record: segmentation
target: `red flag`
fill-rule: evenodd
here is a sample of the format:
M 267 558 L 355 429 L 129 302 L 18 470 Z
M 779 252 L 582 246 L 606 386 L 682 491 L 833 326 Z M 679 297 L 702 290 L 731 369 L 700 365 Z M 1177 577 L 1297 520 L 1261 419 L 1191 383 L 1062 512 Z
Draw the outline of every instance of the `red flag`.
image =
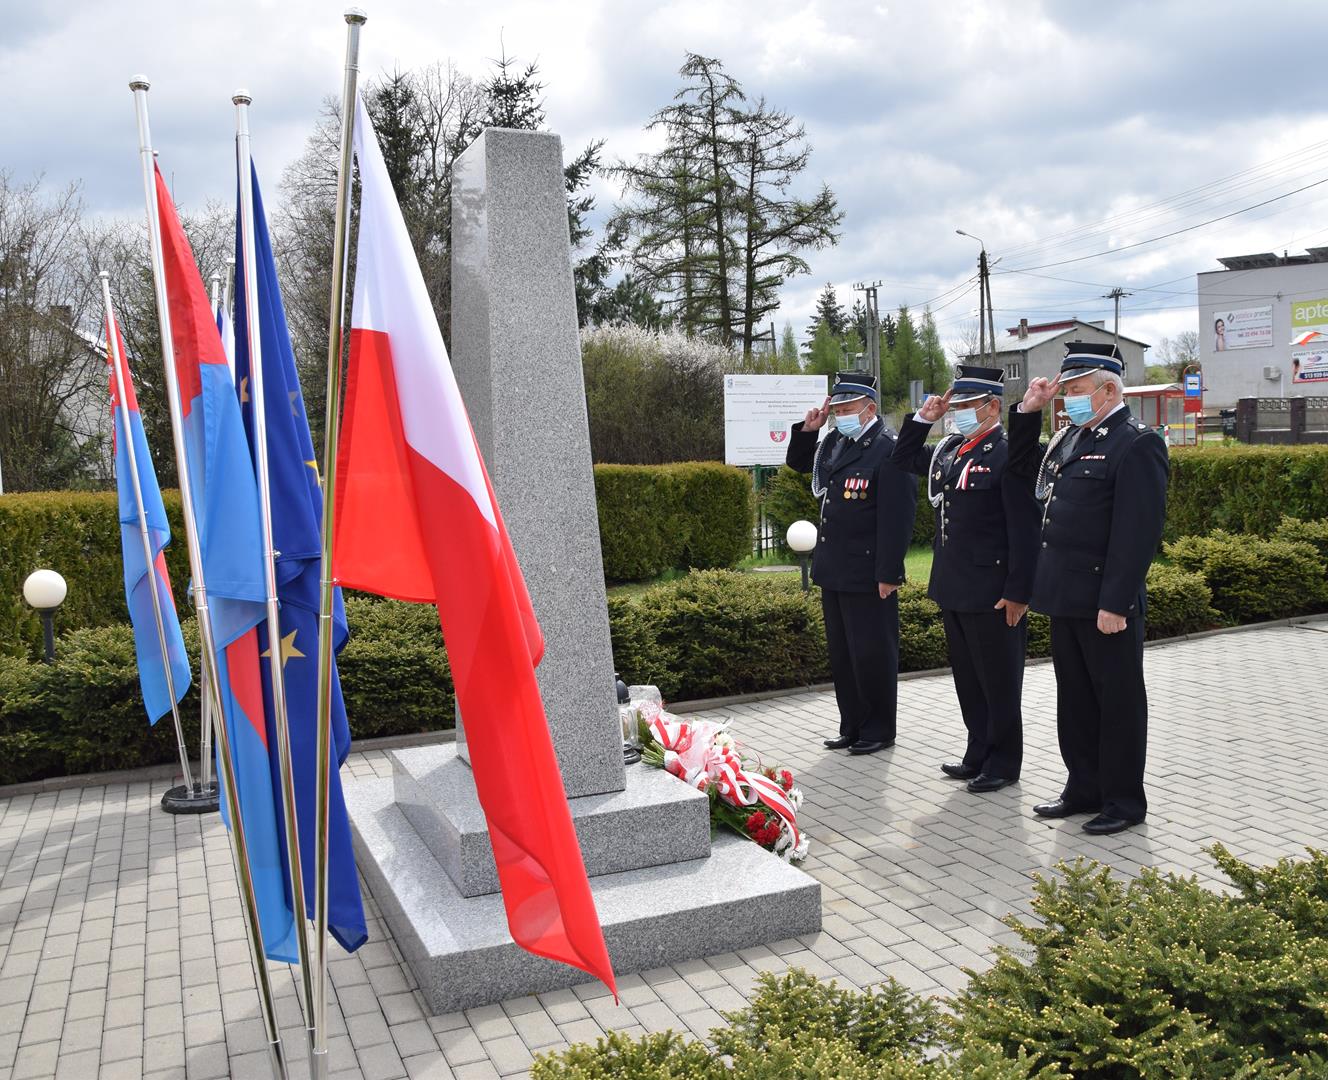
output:
M 334 571 L 341 584 L 406 600 L 437 603 L 480 803 L 485 812 L 512 938 L 531 953 L 577 966 L 616 989 L 534 673 L 543 645 L 531 603 L 487 476 L 370 122 L 361 102 L 357 107 L 356 144 L 362 187 L 346 409 L 338 458 Z

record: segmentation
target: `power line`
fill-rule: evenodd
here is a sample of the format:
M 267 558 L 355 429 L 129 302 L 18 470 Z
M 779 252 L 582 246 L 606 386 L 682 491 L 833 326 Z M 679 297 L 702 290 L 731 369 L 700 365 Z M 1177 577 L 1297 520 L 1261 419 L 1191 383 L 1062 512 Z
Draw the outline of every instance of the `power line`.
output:
M 1013 268 L 1024 272 L 1072 264 L 1109 255 L 1113 255 L 1174 237 L 1243 214 L 1327 183 L 1328 176 L 1316 181 L 1247 207 L 1189 226 L 1120 247 L 1073 258 L 1051 262 L 1029 267 Z

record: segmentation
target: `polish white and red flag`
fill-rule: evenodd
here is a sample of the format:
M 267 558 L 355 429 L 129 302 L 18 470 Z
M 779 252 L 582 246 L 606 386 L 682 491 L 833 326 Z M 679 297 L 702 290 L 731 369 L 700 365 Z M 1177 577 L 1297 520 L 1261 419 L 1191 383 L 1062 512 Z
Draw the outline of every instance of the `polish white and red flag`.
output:
M 535 675 L 544 642 L 469 421 L 410 240 L 367 112 L 358 100 L 354 143 L 362 183 L 345 412 L 338 454 L 333 568 L 340 585 L 437 606 L 479 799 L 486 817 L 512 939 L 530 952 L 578 967 L 615 989 L 613 974 L 572 821 Z

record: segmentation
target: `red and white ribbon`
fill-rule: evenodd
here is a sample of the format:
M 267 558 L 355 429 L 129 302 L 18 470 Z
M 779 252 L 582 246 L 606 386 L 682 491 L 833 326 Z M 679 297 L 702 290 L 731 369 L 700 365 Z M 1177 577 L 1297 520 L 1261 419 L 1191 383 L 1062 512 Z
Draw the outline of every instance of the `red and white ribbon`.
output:
M 746 771 L 738 754 L 730 747 L 716 746 L 715 739 L 722 729 L 708 720 L 692 723 L 666 719 L 662 713 L 649 720 L 649 730 L 664 749 L 664 767 L 669 772 L 702 791 L 708 783 L 714 783 L 721 798 L 734 807 L 755 806 L 759 801 L 788 823 L 795 846 L 800 839 L 794 806 L 782 786 L 761 773 Z

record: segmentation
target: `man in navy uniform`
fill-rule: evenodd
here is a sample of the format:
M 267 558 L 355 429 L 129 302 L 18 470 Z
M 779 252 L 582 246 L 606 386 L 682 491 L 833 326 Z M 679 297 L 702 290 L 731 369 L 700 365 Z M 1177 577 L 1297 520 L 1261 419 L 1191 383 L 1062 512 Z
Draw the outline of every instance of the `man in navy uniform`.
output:
M 1040 509 L 1033 492 L 1038 460 L 1036 444 L 1017 459 L 1011 453 L 1001 426 L 1004 370 L 966 365 L 957 367 L 954 385 L 942 396 L 931 396 L 904 422 L 893 453 L 895 464 L 925 478 L 935 515 L 934 555 L 928 593 L 941 609 L 953 679 L 968 737 L 963 760 L 940 765 L 945 775 L 966 781 L 969 792 L 993 792 L 1013 783 L 1020 777 L 1023 747 L 1021 700 L 1027 636 L 1027 612 L 1038 548 Z M 958 431 L 932 448 L 923 445 L 931 426 L 949 410 Z
M 1144 821 L 1147 807 L 1143 781 L 1146 751 L 1147 709 L 1143 656 L 1146 576 L 1162 536 L 1169 468 L 1166 441 L 1131 414 L 1122 397 L 1122 359 L 1115 345 L 1071 342 L 1056 380 L 1034 379 L 1009 423 L 1012 456 L 1037 446 L 1043 408 L 1062 392 L 1071 426 L 1051 440 L 1037 477 L 1037 494 L 1045 506 L 1031 607 L 1051 617 L 1052 652 L 1057 684 L 1057 733 L 1069 777 L 1059 799 L 1033 807 L 1036 814 L 1050 819 L 1091 812 L 1083 831 L 1099 835 L 1115 833 Z
M 897 590 L 904 580 L 904 560 L 911 538 L 916 506 L 916 482 L 891 462 L 895 440 L 877 414 L 878 393 L 875 377 L 861 371 L 839 373 L 830 397 L 793 426 L 786 463 L 801 473 L 812 473 L 812 489 L 821 506 L 821 520 L 812 565 L 813 578 L 820 588 L 829 655 L 841 721 L 839 737 L 825 740 L 826 747 L 866 755 L 894 745 L 896 735 L 899 612 Z M 835 427 L 818 445 L 818 433 L 833 415 Z

